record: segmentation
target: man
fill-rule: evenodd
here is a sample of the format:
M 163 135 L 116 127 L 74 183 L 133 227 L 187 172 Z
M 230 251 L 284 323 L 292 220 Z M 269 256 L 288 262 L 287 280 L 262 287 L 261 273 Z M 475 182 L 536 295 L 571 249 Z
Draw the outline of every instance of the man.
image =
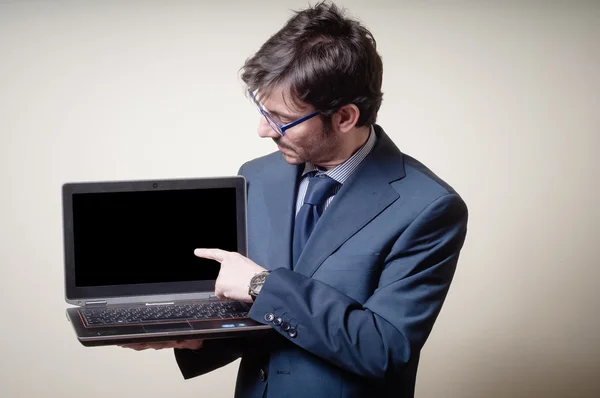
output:
M 219 297 L 255 302 L 249 314 L 256 321 L 271 325 L 275 333 L 262 337 L 184 342 L 135 346 L 136 349 L 173 347 L 178 365 L 186 379 L 212 371 L 241 357 L 235 397 L 413 397 L 420 351 L 428 337 L 448 291 L 466 233 L 467 208 L 458 194 L 422 164 L 399 151 L 380 126 L 374 124 L 381 102 L 382 63 L 369 30 L 343 15 L 336 6 L 321 3 L 296 14 L 244 64 L 242 78 L 262 115 L 257 133 L 276 142 L 279 151 L 244 164 L 239 171 L 248 181 L 248 257 L 215 249 L 198 248 L 195 255 L 222 263 L 215 289 Z

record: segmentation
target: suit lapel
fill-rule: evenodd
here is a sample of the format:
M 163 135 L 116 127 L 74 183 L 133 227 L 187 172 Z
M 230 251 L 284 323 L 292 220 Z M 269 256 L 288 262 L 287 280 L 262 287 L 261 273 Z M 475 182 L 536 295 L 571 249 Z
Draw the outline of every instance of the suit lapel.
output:
M 279 156 L 276 163 L 272 165 L 275 174 L 273 177 L 266 180 L 263 192 L 271 225 L 271 233 L 269 245 L 269 262 L 271 265 L 271 269 L 282 267 L 292 270 L 291 249 L 293 225 L 293 218 L 295 215 L 295 203 L 297 182 L 299 173 L 299 167 L 287 163 Z
M 330 205 L 318 222 L 302 253 L 294 270 L 309 277 L 318 269 L 325 259 L 347 240 L 391 204 L 398 199 L 399 195 L 389 184 L 405 176 L 401 153 L 383 131 L 380 127 L 376 126 L 376 131 L 378 138 L 377 144 L 339 191 Z

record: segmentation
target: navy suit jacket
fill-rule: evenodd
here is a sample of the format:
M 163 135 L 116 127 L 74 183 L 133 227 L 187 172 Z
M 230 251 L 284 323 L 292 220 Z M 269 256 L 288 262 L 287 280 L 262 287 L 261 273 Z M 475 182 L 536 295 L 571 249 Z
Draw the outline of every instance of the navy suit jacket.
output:
M 291 249 L 296 193 L 302 167 L 287 164 L 279 152 L 248 162 L 239 171 L 248 181 L 248 257 L 271 271 L 249 314 L 256 321 L 272 325 L 273 334 L 253 338 L 209 340 L 201 350 L 175 350 L 176 359 L 185 379 L 208 372 L 242 357 L 234 396 L 247 398 L 274 397 L 413 397 L 420 351 L 429 335 L 447 294 L 467 230 L 467 206 L 453 189 L 417 160 L 401 153 L 380 127 L 374 126 L 378 139 L 375 147 L 344 184 L 317 224 L 296 266 L 292 271 Z M 271 313 L 298 331 L 295 336 L 264 318 Z

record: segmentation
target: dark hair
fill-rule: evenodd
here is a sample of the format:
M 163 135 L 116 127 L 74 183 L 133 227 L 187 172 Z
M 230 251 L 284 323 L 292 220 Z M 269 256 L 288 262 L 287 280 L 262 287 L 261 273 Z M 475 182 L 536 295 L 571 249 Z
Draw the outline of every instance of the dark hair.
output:
M 359 127 L 375 123 L 382 100 L 381 86 L 383 69 L 381 58 L 376 50 L 376 43 L 371 33 L 357 21 L 347 18 L 336 5 L 322 2 L 310 8 L 296 12 L 283 28 L 268 39 L 254 56 L 248 59 L 242 68 L 242 79 L 251 91 L 257 90 L 266 95 L 277 86 L 288 87 L 293 98 L 312 105 L 328 118 L 340 107 L 347 104 L 354 104 L 360 109 L 360 116 L 357 123 Z

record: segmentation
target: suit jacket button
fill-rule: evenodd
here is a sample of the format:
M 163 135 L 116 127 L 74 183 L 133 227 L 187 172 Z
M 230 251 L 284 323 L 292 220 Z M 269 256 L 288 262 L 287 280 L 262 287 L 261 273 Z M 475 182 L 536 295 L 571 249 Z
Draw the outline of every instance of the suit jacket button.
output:
M 271 313 L 267 313 L 266 315 L 265 313 L 264 319 L 268 322 L 269 322 L 273 321 L 274 317 L 275 316 Z
M 260 378 L 262 382 L 265 382 L 267 378 L 266 372 L 261 368 L 259 372 Z
M 284 321 L 281 325 L 281 329 L 287 332 L 290 328 L 290 327 L 289 323 L 285 322 Z
M 290 338 L 294 338 L 296 337 L 298 333 L 297 329 L 293 328 L 290 327 L 288 331 L 288 333 L 290 337 Z
M 273 320 L 273 324 L 277 326 L 281 325 L 283 321 L 282 318 L 278 317 Z

